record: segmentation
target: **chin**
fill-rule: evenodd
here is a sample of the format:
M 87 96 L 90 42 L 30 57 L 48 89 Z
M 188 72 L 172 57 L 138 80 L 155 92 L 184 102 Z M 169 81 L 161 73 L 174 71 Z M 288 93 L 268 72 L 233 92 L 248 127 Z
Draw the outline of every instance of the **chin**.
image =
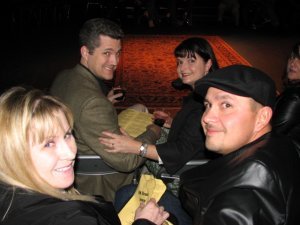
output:
M 70 181 L 65 181 L 62 183 L 58 183 L 55 185 L 54 186 L 55 188 L 60 189 L 66 189 L 72 187 L 70 186 L 74 186 L 73 185 L 74 180 Z
M 192 86 L 192 82 L 187 81 L 183 80 L 182 79 L 182 83 L 186 85 Z
M 206 148 L 210 151 L 215 152 L 219 152 L 219 146 L 214 143 L 215 142 L 209 143 L 211 142 L 206 142 Z

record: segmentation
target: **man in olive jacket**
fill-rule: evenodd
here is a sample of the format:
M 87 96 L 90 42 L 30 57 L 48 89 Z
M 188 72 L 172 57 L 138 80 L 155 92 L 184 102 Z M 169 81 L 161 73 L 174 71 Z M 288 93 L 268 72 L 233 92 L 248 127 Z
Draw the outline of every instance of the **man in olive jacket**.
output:
M 51 94 L 57 96 L 70 107 L 74 115 L 74 132 L 78 148 L 78 153 L 82 155 L 99 155 L 104 161 L 108 165 L 120 173 L 101 176 L 76 175 L 75 184 L 79 191 L 86 194 L 101 195 L 107 200 L 113 200 L 115 192 L 121 187 L 132 182 L 134 170 L 142 164 L 144 160 L 141 156 L 130 154 L 111 154 L 104 150 L 105 146 L 101 145 L 98 139 L 101 133 L 105 130 L 120 134 L 118 123 L 118 119 L 116 110 L 112 104 L 120 94 L 114 95 L 108 91 L 103 81 L 113 79 L 114 73 L 118 63 L 121 49 L 121 40 L 124 35 L 120 27 L 111 21 L 97 18 L 89 20 L 81 28 L 79 36 L 81 48 L 80 47 L 81 57 L 80 64 L 69 70 L 62 71 L 56 78 L 50 90 Z M 160 128 L 154 125 L 137 138 L 144 143 L 154 143 L 159 137 Z

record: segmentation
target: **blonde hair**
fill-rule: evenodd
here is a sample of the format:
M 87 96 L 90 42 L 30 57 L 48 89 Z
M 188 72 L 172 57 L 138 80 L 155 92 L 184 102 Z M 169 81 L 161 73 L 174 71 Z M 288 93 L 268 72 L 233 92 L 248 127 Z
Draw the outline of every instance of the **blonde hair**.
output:
M 20 87 L 14 87 L 5 92 L 0 98 L 0 181 L 9 185 L 23 188 L 34 191 L 64 200 L 79 200 L 96 201 L 90 196 L 80 195 L 73 186 L 64 191 L 55 188 L 50 185 L 43 179 L 39 176 L 33 165 L 30 153 L 30 146 L 34 143 L 42 143 L 48 137 L 56 133 L 61 126 L 61 122 L 58 117 L 58 112 L 62 112 L 65 116 L 71 128 L 73 125 L 73 117 L 70 109 L 56 98 L 45 94 L 42 91 L 34 89 L 30 90 Z

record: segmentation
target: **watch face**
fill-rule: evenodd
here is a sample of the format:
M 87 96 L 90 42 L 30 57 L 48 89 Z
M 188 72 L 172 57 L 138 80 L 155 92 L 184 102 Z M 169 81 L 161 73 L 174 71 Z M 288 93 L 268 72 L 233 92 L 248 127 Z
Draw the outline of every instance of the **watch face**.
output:
M 144 143 L 140 146 L 140 151 L 139 155 L 142 157 L 144 157 L 145 156 L 147 152 L 147 148 L 148 144 Z

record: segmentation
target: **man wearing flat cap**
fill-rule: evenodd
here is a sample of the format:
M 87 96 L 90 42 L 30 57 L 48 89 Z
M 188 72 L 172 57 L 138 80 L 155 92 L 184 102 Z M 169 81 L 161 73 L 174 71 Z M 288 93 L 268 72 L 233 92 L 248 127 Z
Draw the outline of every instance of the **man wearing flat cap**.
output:
M 211 151 L 222 154 L 222 156 L 203 165 L 192 169 L 182 174 L 180 196 L 183 205 L 192 216 L 195 224 L 208 225 L 293 225 L 300 224 L 300 160 L 293 142 L 286 137 L 277 136 L 271 132 L 272 128 L 270 122 L 272 115 L 272 108 L 274 104 L 276 95 L 275 85 L 270 77 L 258 69 L 241 65 L 233 65 L 216 71 L 206 76 L 197 83 L 195 91 L 204 97 L 205 111 L 201 121 L 206 137 L 206 147 Z

